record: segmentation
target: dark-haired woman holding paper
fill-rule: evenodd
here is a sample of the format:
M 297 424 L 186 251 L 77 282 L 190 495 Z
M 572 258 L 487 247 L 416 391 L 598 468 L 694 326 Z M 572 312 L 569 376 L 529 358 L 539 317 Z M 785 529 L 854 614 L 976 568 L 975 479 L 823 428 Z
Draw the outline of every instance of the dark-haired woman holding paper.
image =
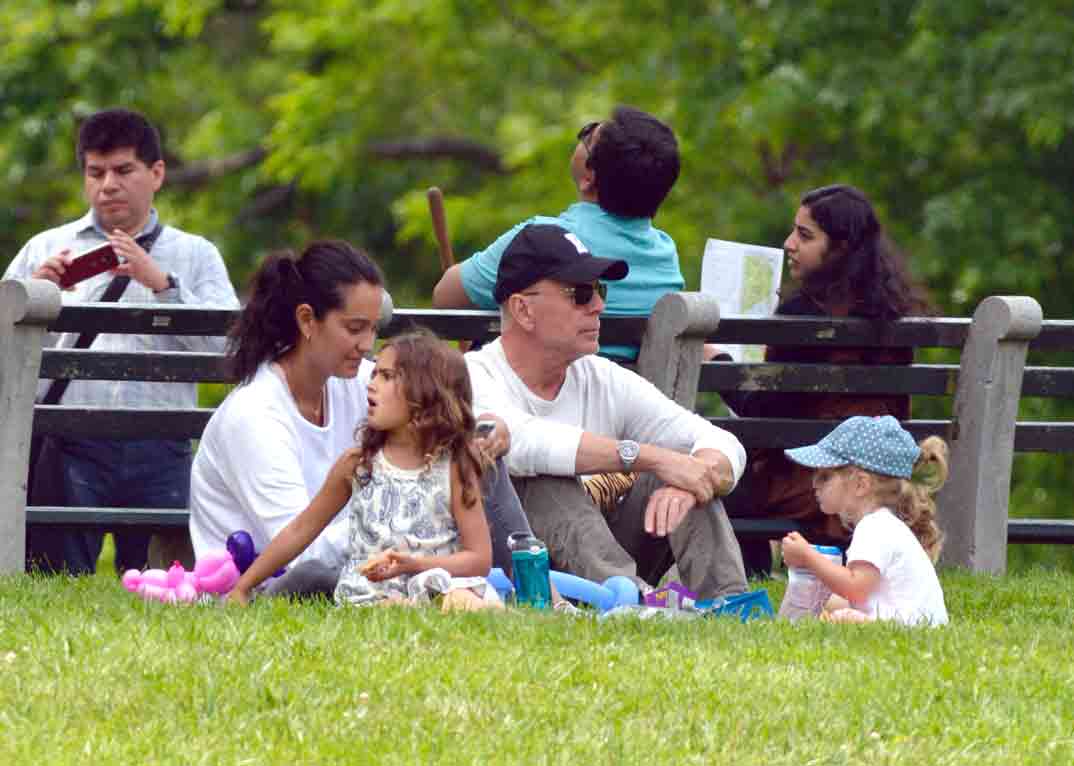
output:
M 789 272 L 799 289 L 779 304 L 775 314 L 793 316 L 857 317 L 885 321 L 928 313 L 927 301 L 906 272 L 902 256 L 883 231 L 871 203 L 859 189 L 844 185 L 832 185 L 810 191 L 802 197 L 791 231 L 783 245 Z M 779 449 L 756 449 L 749 454 L 746 474 L 734 492 L 723 501 L 732 517 L 777 517 L 798 520 L 810 541 L 844 544 L 849 537 L 836 518 L 822 514 L 814 496 L 810 472 L 788 460 Z M 891 415 L 902 421 L 910 417 L 909 395 L 853 395 L 832 393 L 748 392 L 726 391 L 720 394 L 735 414 L 744 417 L 803 418 L 841 420 L 852 415 Z M 767 362 L 857 365 L 906 365 L 913 362 L 912 348 L 848 347 L 830 349 L 814 346 L 769 346 L 765 356 Z M 768 541 L 740 541 L 748 574 L 766 574 L 772 567 Z

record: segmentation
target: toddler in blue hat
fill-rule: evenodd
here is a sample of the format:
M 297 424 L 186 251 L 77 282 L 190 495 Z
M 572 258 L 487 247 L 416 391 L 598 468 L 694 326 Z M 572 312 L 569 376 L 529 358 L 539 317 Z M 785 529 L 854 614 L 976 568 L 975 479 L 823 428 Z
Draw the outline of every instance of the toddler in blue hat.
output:
M 945 624 L 948 620 L 942 590 L 933 565 L 942 545 L 942 535 L 935 521 L 935 495 L 948 476 L 947 445 L 935 435 L 916 445 L 912 436 L 891 416 L 876 417 L 856 416 L 845 420 L 817 444 L 784 451 L 792 461 L 816 469 L 812 483 L 820 508 L 825 514 L 836 515 L 853 534 L 843 567 L 817 552 L 800 533 L 792 532 L 782 539 L 782 555 L 787 566 L 808 568 L 835 594 L 822 617 L 839 623 L 890 619 L 906 624 Z

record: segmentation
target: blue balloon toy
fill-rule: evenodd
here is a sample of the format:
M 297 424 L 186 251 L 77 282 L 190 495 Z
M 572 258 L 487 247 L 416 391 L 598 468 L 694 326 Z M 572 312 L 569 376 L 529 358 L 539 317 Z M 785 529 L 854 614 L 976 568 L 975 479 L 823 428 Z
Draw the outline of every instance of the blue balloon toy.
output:
M 599 584 L 571 574 L 553 570 L 550 574 L 550 579 L 555 588 L 563 597 L 591 605 L 603 613 L 618 606 L 639 604 L 639 593 L 636 585 L 630 578 L 623 576 L 613 576 Z M 504 599 L 513 591 L 513 583 L 500 568 L 492 568 L 487 579 Z
M 237 530 L 226 538 L 226 549 L 231 556 L 240 574 L 245 573 L 257 557 L 259 553 L 256 549 L 251 535 L 246 530 Z M 282 567 L 270 576 L 279 577 L 285 573 L 286 569 Z

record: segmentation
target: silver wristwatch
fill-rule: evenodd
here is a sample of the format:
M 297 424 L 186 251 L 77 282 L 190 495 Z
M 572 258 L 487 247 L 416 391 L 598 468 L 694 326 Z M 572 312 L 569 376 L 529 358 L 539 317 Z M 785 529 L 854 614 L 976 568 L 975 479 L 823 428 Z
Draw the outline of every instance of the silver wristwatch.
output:
M 163 292 L 169 290 L 173 290 L 179 288 L 179 281 L 177 275 L 172 272 L 167 272 L 166 275 L 167 282 L 166 287 L 156 292 Z
M 630 472 L 634 463 L 638 457 L 640 452 L 640 446 L 636 441 L 630 440 L 620 440 L 617 444 L 617 450 L 621 465 L 624 472 Z

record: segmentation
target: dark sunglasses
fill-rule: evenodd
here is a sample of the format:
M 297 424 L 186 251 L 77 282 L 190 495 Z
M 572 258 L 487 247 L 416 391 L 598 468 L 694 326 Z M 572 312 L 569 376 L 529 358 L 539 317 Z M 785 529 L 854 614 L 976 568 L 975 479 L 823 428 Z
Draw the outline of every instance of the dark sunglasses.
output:
M 565 294 L 573 299 L 575 305 L 582 307 L 587 306 L 592 300 L 595 292 L 602 300 L 606 300 L 607 290 L 607 284 L 596 280 L 595 282 L 568 286 L 564 286 L 557 288 Z M 539 292 L 525 292 L 521 295 L 539 295 Z
M 577 135 L 577 139 L 582 143 L 588 154 L 590 150 L 589 143 L 589 139 L 602 122 L 598 121 L 594 121 L 586 124 L 581 128 Z

